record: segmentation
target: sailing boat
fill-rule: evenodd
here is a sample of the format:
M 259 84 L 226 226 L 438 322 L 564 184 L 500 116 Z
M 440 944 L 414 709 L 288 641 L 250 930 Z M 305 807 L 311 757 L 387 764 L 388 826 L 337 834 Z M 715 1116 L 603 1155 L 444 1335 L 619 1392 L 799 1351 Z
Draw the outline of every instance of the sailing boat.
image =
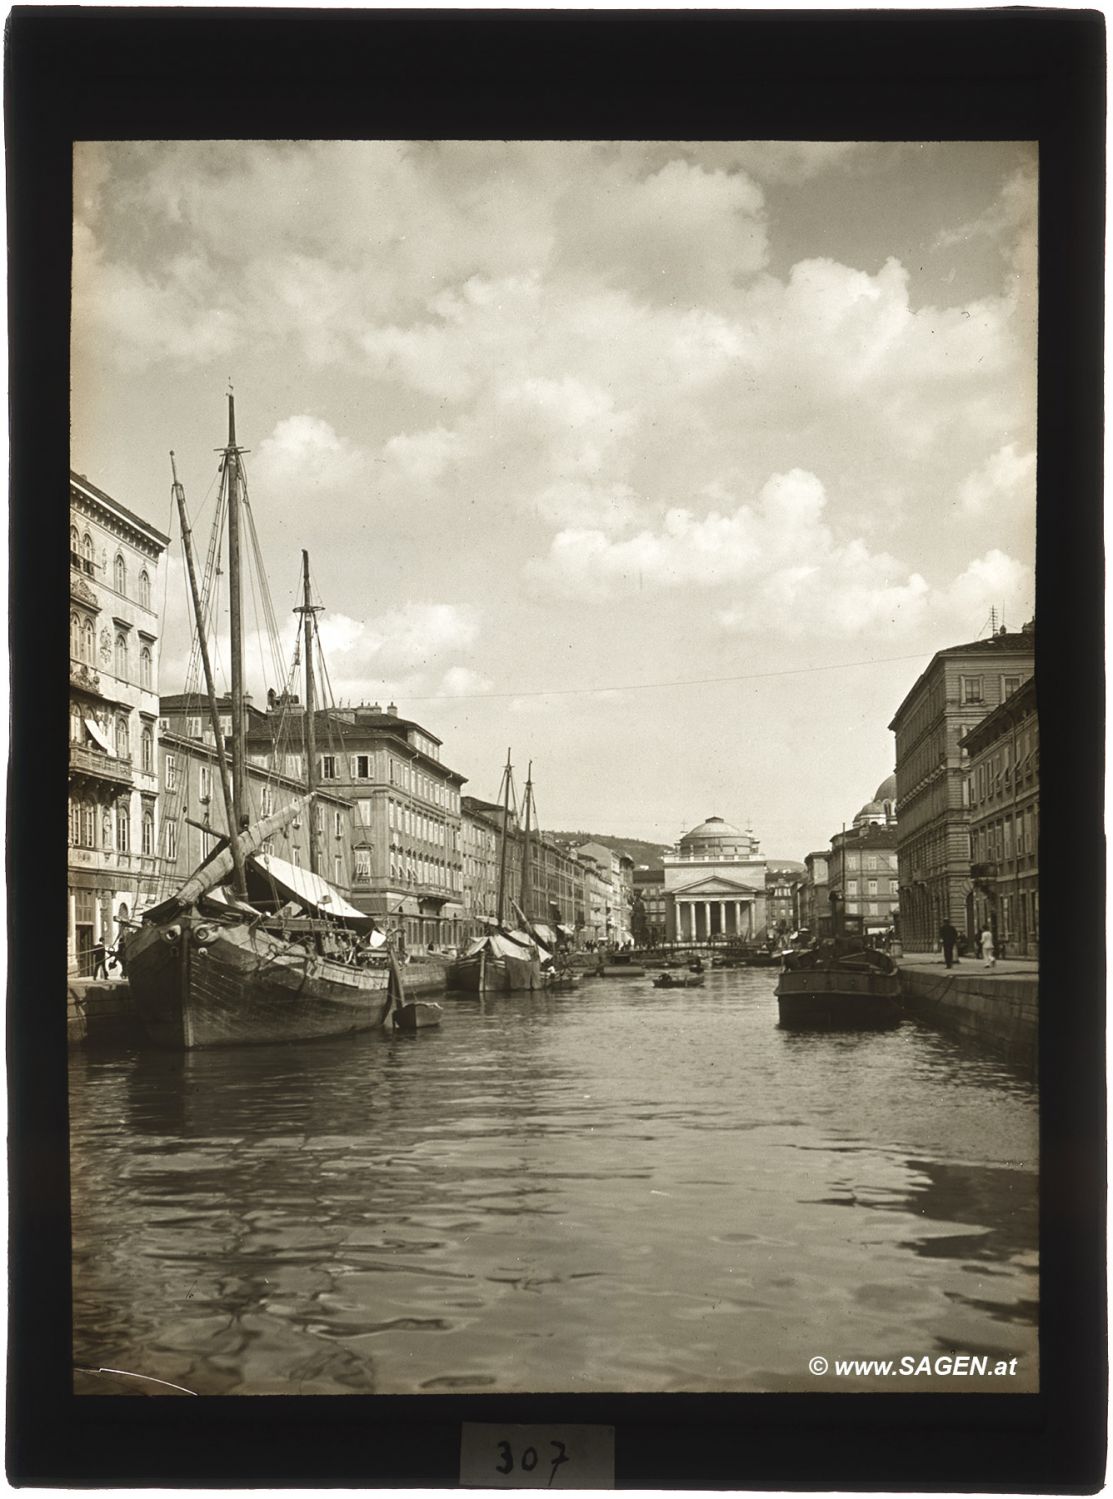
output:
M 400 971 L 392 953 L 386 967 L 374 957 L 386 938 L 319 875 L 311 826 L 309 872 L 267 854 L 265 844 L 306 808 L 314 816 L 315 772 L 312 648 L 313 618 L 304 553 L 305 601 L 302 609 L 306 655 L 307 797 L 251 824 L 247 818 L 240 543 L 242 473 L 235 433 L 234 397 L 228 393 L 229 431 L 221 466 L 228 521 L 232 724 L 232 765 L 229 773 L 182 488 L 175 472 L 173 490 L 180 516 L 190 589 L 229 834 L 176 893 L 147 912 L 124 949 L 131 992 L 143 1025 L 154 1042 L 182 1049 L 301 1040 L 342 1035 L 379 1027 L 405 1007 Z
M 487 992 L 529 991 L 543 987 L 545 982 L 541 963 L 550 956 L 529 931 L 507 927 L 504 920 L 507 908 L 515 904 L 507 896 L 507 869 L 510 808 L 512 792 L 512 769 L 509 749 L 501 786 L 502 816 L 496 919 L 488 930 L 468 944 L 462 957 L 449 966 L 446 986 L 451 990 Z

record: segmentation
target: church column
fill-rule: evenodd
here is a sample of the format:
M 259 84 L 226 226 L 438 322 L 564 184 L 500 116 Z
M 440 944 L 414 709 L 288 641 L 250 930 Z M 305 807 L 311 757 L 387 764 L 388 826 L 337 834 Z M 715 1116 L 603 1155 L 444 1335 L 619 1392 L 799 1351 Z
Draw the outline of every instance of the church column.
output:
M 705 925 L 704 942 L 709 941 L 711 933 L 711 914 L 712 904 L 710 900 L 704 900 Z

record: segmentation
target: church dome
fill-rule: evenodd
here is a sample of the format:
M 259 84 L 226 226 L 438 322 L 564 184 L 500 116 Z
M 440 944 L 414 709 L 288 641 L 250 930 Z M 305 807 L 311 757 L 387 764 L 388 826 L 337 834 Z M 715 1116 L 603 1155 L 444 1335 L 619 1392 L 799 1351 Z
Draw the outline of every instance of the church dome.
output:
M 876 790 L 874 801 L 880 803 L 887 801 L 892 802 L 896 801 L 896 779 L 895 774 L 890 774 Z
M 683 854 L 714 857 L 729 855 L 747 857 L 756 847 L 756 841 L 751 833 L 742 831 L 718 816 L 711 816 L 681 837 L 679 847 Z

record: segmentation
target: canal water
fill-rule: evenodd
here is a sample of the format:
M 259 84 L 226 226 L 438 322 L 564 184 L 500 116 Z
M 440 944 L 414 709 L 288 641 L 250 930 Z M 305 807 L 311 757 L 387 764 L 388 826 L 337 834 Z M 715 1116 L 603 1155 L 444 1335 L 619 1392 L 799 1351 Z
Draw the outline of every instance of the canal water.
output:
M 203 1394 L 862 1390 L 1020 1393 L 1037 1387 L 1037 1100 L 1033 1083 L 1004 1065 L 912 1020 L 887 1033 L 803 1034 L 778 1029 L 771 970 L 710 972 L 703 989 L 655 991 L 648 978 L 584 979 L 577 991 L 549 995 L 445 996 L 442 1027 L 407 1037 L 376 1033 L 334 1042 L 177 1055 L 136 1048 L 75 1053 L 71 1065 L 74 1359 L 79 1369 L 119 1369 Z M 834 1360 L 935 1357 L 952 1351 L 1017 1362 L 1005 1378 L 836 1378 Z M 808 1371 L 817 1356 L 832 1363 L 825 1377 Z

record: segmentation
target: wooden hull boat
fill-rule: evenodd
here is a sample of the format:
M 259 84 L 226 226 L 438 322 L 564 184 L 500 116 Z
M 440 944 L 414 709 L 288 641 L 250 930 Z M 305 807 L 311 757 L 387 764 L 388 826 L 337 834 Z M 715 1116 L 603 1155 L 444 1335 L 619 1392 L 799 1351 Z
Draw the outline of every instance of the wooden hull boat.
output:
M 438 1026 L 443 1018 L 443 1009 L 438 1003 L 424 1000 L 417 1000 L 400 1005 L 393 1010 L 391 1016 L 392 1023 L 395 1029 L 407 1033 Z
M 704 976 L 700 974 L 692 974 L 682 975 L 665 972 L 652 980 L 655 988 L 668 988 L 681 987 L 688 988 L 701 987 L 704 983 Z
M 167 920 L 142 925 L 127 946 L 128 975 L 134 1004 L 147 1033 L 155 1043 L 183 1049 L 317 1039 L 372 1029 L 382 1025 L 392 1008 L 389 968 L 357 968 L 321 956 L 303 945 L 274 935 L 246 917 L 212 918 L 193 909 Z
M 504 954 L 486 946 L 479 951 L 471 953 L 449 964 L 446 977 L 447 988 L 454 991 L 487 993 L 528 992 L 545 987 L 540 959 L 536 954 L 530 955 L 523 951 L 521 956 Z
M 901 1017 L 899 976 L 895 964 L 883 953 L 866 950 L 856 953 L 824 952 L 824 947 L 787 955 L 776 987 L 780 1024 L 787 1028 L 881 1028 L 899 1024 Z

